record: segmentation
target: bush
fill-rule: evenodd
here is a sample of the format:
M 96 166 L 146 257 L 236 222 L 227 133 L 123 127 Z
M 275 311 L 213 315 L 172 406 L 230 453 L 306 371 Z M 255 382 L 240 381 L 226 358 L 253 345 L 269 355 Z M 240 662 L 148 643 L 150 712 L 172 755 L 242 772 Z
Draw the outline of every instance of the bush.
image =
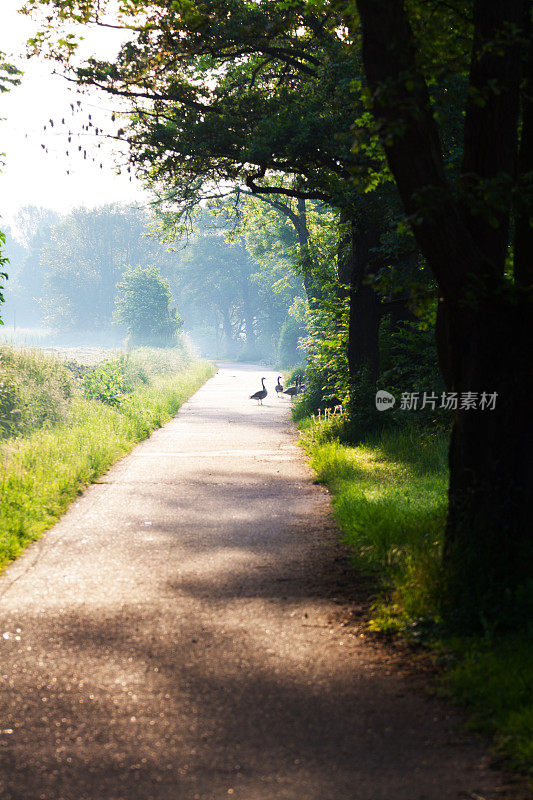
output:
M 132 391 L 137 382 L 128 373 L 126 358 L 122 357 L 114 362 L 107 362 L 87 371 L 83 378 L 83 386 L 85 397 L 95 400 L 114 406 L 120 406 L 127 394 Z M 144 382 L 148 381 L 145 376 Z
M 94 399 L 112 406 L 121 406 L 133 392 L 156 376 L 169 375 L 185 369 L 192 361 L 191 355 L 183 342 L 180 347 L 164 349 L 140 348 L 131 353 L 89 368 L 85 367 L 81 372 L 81 383 L 84 394 L 88 399 Z M 80 374 L 80 365 L 72 367 Z
M 158 267 L 154 266 L 129 268 L 125 271 L 122 281 L 118 285 L 118 292 L 115 302 L 114 321 L 125 326 L 132 346 L 145 345 L 157 347 L 168 347 L 176 344 L 176 336 L 183 324 L 176 310 L 171 307 L 172 296 L 167 282 L 162 276 Z
M 376 385 L 363 370 L 353 384 L 350 379 L 347 360 L 347 309 L 331 303 L 330 308 L 314 314 L 312 322 L 313 332 L 309 338 L 309 361 L 306 373 L 306 389 L 296 405 L 295 415 L 298 420 L 316 411 L 342 403 L 347 413 L 341 425 L 336 426 L 337 434 L 344 442 L 358 442 L 368 434 L 409 426 L 428 430 L 437 428 L 444 433 L 449 427 L 452 417 L 449 411 L 428 407 L 411 411 L 400 409 L 402 393 L 418 392 L 421 399 L 424 392 L 434 392 L 438 398 L 445 388 L 439 367 L 433 328 L 423 328 L 416 322 L 405 322 L 394 326 L 385 318 L 380 327 L 381 374 Z M 376 389 L 385 389 L 396 397 L 396 407 L 385 412 L 377 410 L 375 404 Z

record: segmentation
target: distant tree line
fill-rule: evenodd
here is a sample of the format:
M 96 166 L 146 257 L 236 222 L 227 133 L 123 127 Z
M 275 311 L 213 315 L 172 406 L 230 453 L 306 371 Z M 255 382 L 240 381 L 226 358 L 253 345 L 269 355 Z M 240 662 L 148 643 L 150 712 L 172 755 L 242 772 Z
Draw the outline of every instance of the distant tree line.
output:
M 276 356 L 280 333 L 294 299 L 304 289 L 297 277 L 285 283 L 284 292 L 272 288 L 277 279 L 268 265 L 253 258 L 251 244 L 247 247 L 245 234 L 236 235 L 235 222 L 223 207 L 211 213 L 205 209 L 198 214 L 191 229 L 184 231 L 142 209 L 132 206 L 110 205 L 92 209 L 81 208 L 64 215 L 32 206 L 20 210 L 13 231 L 7 230 L 6 252 L 10 255 L 10 282 L 4 310 L 5 321 L 11 326 L 49 329 L 56 336 L 98 341 L 119 340 L 125 335 L 131 318 L 117 302 L 125 276 L 152 267 L 168 285 L 170 303 L 177 311 L 186 329 L 203 350 L 211 355 L 254 358 L 271 358 Z M 294 364 L 298 357 L 296 336 L 286 360 Z M 146 309 L 138 308 L 139 322 Z

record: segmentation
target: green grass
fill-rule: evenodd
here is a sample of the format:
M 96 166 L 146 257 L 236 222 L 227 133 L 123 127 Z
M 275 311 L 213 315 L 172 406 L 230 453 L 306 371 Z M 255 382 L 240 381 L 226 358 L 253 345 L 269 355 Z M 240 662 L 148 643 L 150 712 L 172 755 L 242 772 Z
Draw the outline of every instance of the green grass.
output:
M 497 748 L 520 770 L 533 776 L 533 626 L 525 620 L 523 635 L 498 635 L 498 631 L 487 631 L 484 637 L 460 638 L 442 628 L 439 610 L 441 587 L 440 564 L 447 500 L 447 441 L 443 435 L 431 436 L 412 430 L 396 430 L 369 437 L 357 447 L 346 446 L 333 438 L 342 421 L 336 420 L 323 426 L 308 422 L 302 425 L 302 440 L 319 481 L 330 488 L 334 511 L 352 559 L 358 570 L 373 577 L 378 598 L 371 608 L 368 626 L 371 630 L 408 636 L 431 648 L 436 658 L 445 665 L 444 690 L 452 694 L 468 710 L 471 728 L 492 734 Z
M 49 428 L 42 428 L 21 439 L 10 438 L 0 444 L 0 568 L 4 567 L 21 553 L 28 543 L 38 538 L 65 510 L 86 485 L 93 481 L 119 458 L 129 452 L 133 446 L 171 418 L 181 406 L 216 370 L 207 362 L 196 362 L 174 374 L 165 374 L 153 377 L 150 382 L 142 384 L 126 397 L 119 408 L 77 395 L 72 401 L 67 420 Z
M 444 681 L 444 688 L 464 704 L 470 715 L 469 727 L 474 730 L 492 734 L 499 751 L 507 757 L 511 766 L 528 774 L 533 789 L 533 635 L 529 632 L 522 635 L 493 636 L 486 640 L 478 639 L 443 641 L 439 647 L 447 655 L 453 647 L 453 664 L 448 667 Z
M 415 621 L 437 613 L 434 602 L 446 509 L 447 474 L 446 469 L 447 450 L 444 438 L 422 440 L 415 432 L 390 431 L 372 438 L 356 447 L 347 447 L 336 441 L 317 441 L 316 428 L 308 428 L 304 433 L 304 441 L 310 453 L 310 460 L 319 481 L 331 488 L 333 508 L 356 568 L 374 576 L 382 592 L 375 606 L 371 626 L 381 630 L 396 631 Z

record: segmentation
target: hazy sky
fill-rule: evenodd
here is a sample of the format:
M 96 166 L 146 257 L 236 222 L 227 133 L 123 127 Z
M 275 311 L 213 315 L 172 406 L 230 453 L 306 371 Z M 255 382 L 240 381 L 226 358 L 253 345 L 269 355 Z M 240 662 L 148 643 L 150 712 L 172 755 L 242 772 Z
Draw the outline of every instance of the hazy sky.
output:
M 78 94 L 64 77 L 53 74 L 53 64 L 40 59 L 25 59 L 24 43 L 36 29 L 35 22 L 16 13 L 24 0 L 2 0 L 2 24 L 0 28 L 0 50 L 8 54 L 10 61 L 24 71 L 21 85 L 0 96 L 0 152 L 4 152 L 6 165 L 0 177 L 0 223 L 11 223 L 19 207 L 27 205 L 40 205 L 62 211 L 81 205 L 93 206 L 116 201 L 144 202 L 146 198 L 134 179 L 130 183 L 126 175 L 116 175 L 114 144 L 108 140 L 83 132 L 82 127 L 90 113 L 95 124 L 110 132 L 116 131 L 120 124 L 111 122 L 111 114 L 114 109 L 112 98 L 95 94 Z M 86 34 L 84 50 L 108 58 L 118 49 L 120 33 L 100 30 Z M 71 103 L 78 109 L 77 100 L 82 100 L 82 113 L 72 114 Z M 49 119 L 54 120 L 54 128 L 50 126 Z M 82 150 L 87 152 L 85 161 Z

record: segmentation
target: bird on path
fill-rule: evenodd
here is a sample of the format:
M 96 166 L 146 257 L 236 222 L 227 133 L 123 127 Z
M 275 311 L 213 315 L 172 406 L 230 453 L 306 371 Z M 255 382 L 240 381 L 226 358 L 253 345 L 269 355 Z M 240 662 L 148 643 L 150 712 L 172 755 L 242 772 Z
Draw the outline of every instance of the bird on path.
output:
M 262 385 L 262 389 L 252 395 L 251 395 L 249 399 L 254 399 L 258 401 L 258 404 L 262 404 L 263 399 L 267 396 L 267 390 L 264 384 L 266 378 L 261 378 Z
M 275 390 L 279 399 L 280 396 L 282 392 L 283 394 L 284 389 L 283 385 L 281 383 L 281 376 L 278 376 L 277 381 L 277 385 L 275 386 Z
M 283 392 L 285 394 L 289 395 L 291 398 L 298 394 L 300 390 L 299 378 L 297 377 L 295 381 L 295 385 L 287 387 Z

